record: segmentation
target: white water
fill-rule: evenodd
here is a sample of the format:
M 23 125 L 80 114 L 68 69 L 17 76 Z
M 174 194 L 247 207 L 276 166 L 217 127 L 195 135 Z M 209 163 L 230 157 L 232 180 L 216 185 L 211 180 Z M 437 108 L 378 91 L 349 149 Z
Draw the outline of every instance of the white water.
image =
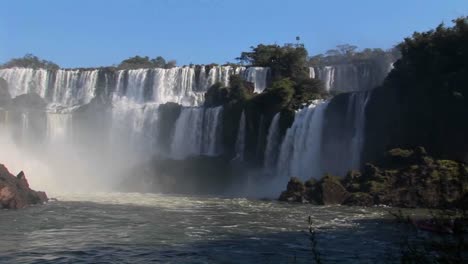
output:
M 267 77 L 269 73 L 269 68 L 257 67 L 250 67 L 245 70 L 244 77 L 248 82 L 252 82 L 254 85 L 254 92 L 257 93 L 261 93 L 267 86 Z
M 235 151 L 236 155 L 234 159 L 237 161 L 244 161 L 245 144 L 246 130 L 246 120 L 245 113 L 243 110 L 240 119 L 238 131 L 235 146 Z
M 353 118 L 354 122 L 353 136 L 351 142 L 351 150 L 350 148 L 351 156 L 351 164 L 348 169 L 360 169 L 362 152 L 365 136 L 365 110 L 371 94 L 370 92 L 364 92 L 360 93 L 355 93 L 351 94 L 350 99 L 348 112 L 351 116 L 348 118 Z
M 373 68 L 369 65 L 339 64 L 340 65 L 325 66 L 309 67 L 309 78 L 316 78 L 322 80 L 327 91 L 339 91 L 343 92 L 360 91 L 368 90 L 374 88 L 382 82 L 386 75 L 392 68 L 392 63 L 380 69 Z
M 279 176 L 286 180 L 293 176 L 305 181 L 311 178 L 319 178 L 323 176 L 320 160 L 323 123 L 324 113 L 328 103 L 315 102 L 315 104 L 301 110 L 297 113 L 293 124 L 287 131 L 281 146 L 278 162 L 278 170 Z
M 273 168 L 275 167 L 278 155 L 278 151 L 280 136 L 279 125 L 280 113 L 277 113 L 272 120 L 272 121 L 268 130 L 267 140 L 267 144 L 265 149 L 264 162 L 264 168 L 268 170 Z
M 218 107 L 205 109 L 204 108 L 192 107 L 183 108 L 179 117 L 176 122 L 174 136 L 171 147 L 171 157 L 175 159 L 183 159 L 190 156 L 204 155 L 215 156 L 220 154 L 219 142 L 221 138 L 221 122 L 222 106 Z

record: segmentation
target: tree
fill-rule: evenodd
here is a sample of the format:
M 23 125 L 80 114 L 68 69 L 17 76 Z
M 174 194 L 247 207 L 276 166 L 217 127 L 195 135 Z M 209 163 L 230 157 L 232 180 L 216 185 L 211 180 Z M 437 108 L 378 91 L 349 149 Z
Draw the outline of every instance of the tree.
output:
M 242 63 L 246 63 L 252 66 L 269 67 L 271 71 L 273 80 L 278 80 L 289 77 L 294 80 L 308 77 L 307 66 L 308 54 L 303 45 L 286 44 L 282 46 L 276 44 L 268 45 L 259 44 L 257 47 L 251 47 L 251 52 L 242 52 L 241 56 L 237 59 Z
M 157 57 L 156 58 L 151 60 L 152 65 L 158 68 L 165 68 L 166 66 L 166 61 L 163 57 L 159 56 Z
M 352 56 L 356 51 L 357 50 L 357 46 L 352 45 L 348 44 L 341 44 L 336 46 L 340 54 L 345 55 Z
M 42 68 L 52 70 L 56 70 L 60 68 L 59 65 L 47 60 L 42 60 L 36 56 L 32 54 L 27 54 L 21 58 L 14 58 L 2 65 L 2 68 L 20 67 L 29 68 Z
M 151 59 L 147 56 L 142 57 L 137 55 L 137 56 L 132 57 L 122 61 L 118 66 L 118 68 L 123 69 L 128 69 L 149 68 L 171 68 L 176 66 L 176 62 L 173 60 L 171 60 L 167 62 L 166 61 L 163 57 L 159 56 L 153 59 Z

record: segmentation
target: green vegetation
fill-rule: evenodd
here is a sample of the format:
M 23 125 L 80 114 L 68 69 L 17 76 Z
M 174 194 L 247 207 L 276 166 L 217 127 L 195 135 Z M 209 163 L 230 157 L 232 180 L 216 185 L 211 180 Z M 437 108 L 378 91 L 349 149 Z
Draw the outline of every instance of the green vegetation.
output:
M 136 56 L 132 57 L 122 61 L 118 66 L 119 69 L 129 69 L 150 68 L 163 68 L 167 69 L 172 68 L 176 66 L 176 61 L 172 60 L 166 62 L 166 61 L 163 57 L 159 56 L 153 59 L 151 59 L 147 56 L 143 57 L 139 56 Z
M 27 54 L 21 58 L 16 58 L 12 59 L 1 66 L 1 68 L 23 67 L 26 68 L 35 68 L 33 69 L 41 68 L 53 70 L 55 70 L 59 69 L 59 65 L 56 64 L 50 61 L 44 60 L 43 60 L 32 54 Z
M 366 144 L 371 151 L 366 151 L 370 157 L 377 157 L 384 147 L 393 146 L 409 147 L 417 145 L 425 146 L 435 156 L 443 158 L 468 161 L 466 154 L 468 147 L 466 136 L 468 132 L 468 123 L 466 119 L 468 112 L 468 16 L 454 20 L 454 25 L 450 27 L 441 24 L 436 29 L 421 33 L 417 32 L 407 38 L 397 46 L 401 53 L 401 58 L 394 64 L 394 68 L 390 73 L 382 86 L 373 91 L 373 98 L 369 102 L 367 108 L 369 122 L 367 130 L 372 131 L 366 139 Z M 387 142 L 382 142 L 382 135 L 388 138 Z
M 265 45 L 261 44 L 256 47 L 251 47 L 251 52 L 242 52 L 240 57 L 238 59 L 241 63 L 245 63 L 251 66 L 269 67 L 271 71 L 272 79 L 277 80 L 285 78 L 290 78 L 293 80 L 303 79 L 308 77 L 307 60 L 309 55 L 303 44 L 287 44 L 280 46 L 275 44 L 271 45 Z
M 353 64 L 365 63 L 386 64 L 396 61 L 400 57 L 400 53 L 397 48 L 393 48 L 389 50 L 385 51 L 379 48 L 372 49 L 368 48 L 359 51 L 357 46 L 352 45 L 348 44 L 338 45 L 335 49 L 328 50 L 325 54 L 320 54 L 313 56 L 309 59 L 309 66 L 320 66 L 352 63 Z

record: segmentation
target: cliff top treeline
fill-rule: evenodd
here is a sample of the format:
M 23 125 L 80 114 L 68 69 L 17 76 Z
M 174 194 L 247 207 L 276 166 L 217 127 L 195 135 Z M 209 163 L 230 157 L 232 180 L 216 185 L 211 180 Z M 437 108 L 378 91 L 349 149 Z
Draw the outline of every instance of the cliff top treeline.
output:
M 275 61 L 266 61 L 270 59 L 276 60 L 281 59 L 281 61 L 276 61 L 276 66 L 281 67 L 284 69 L 294 65 L 290 63 L 297 61 L 295 58 L 284 56 L 285 54 L 293 56 L 298 56 L 305 59 L 305 63 L 309 66 L 320 66 L 353 63 L 368 63 L 376 61 L 381 61 L 392 62 L 399 58 L 399 51 L 395 48 L 385 51 L 378 48 L 366 48 L 359 52 L 357 46 L 347 44 L 339 45 L 334 49 L 329 50 L 324 54 L 320 54 L 309 57 L 307 55 L 307 51 L 302 44 L 286 44 L 282 46 L 276 44 L 272 45 L 259 44 L 257 47 L 251 47 L 252 51 L 248 52 L 242 52 L 240 57 L 236 58 L 239 63 L 226 63 L 222 65 L 247 66 L 255 66 L 266 67 Z M 153 58 L 137 55 L 121 61 L 118 65 L 94 67 L 89 68 L 105 68 L 128 69 L 151 68 L 172 68 L 177 66 L 176 60 L 167 60 L 161 56 Z M 22 67 L 27 68 L 56 70 L 61 68 L 59 65 L 51 61 L 42 59 L 32 54 L 27 54 L 19 58 L 14 58 L 0 65 L 0 68 Z M 291 49 L 296 49 L 299 47 L 303 48 L 294 53 L 287 52 Z M 263 55 L 274 52 L 275 56 L 269 57 Z M 214 63 L 208 65 L 219 65 Z M 307 57 L 303 57 L 304 53 Z

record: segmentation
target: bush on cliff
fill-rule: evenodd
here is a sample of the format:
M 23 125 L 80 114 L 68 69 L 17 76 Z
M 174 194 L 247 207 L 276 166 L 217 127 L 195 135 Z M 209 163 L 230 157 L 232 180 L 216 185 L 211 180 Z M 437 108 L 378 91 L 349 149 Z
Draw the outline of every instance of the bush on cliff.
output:
M 466 164 L 450 160 L 437 160 L 427 154 L 424 148 L 420 147 L 413 149 L 393 149 L 387 152 L 379 167 L 368 162 L 362 172 L 350 171 L 344 179 L 327 175 L 319 181 L 299 188 L 300 181 L 294 178 L 290 182 L 286 191 L 281 194 L 280 200 L 287 201 L 307 201 L 319 204 L 339 204 L 363 206 L 369 206 L 379 204 L 402 207 L 447 208 L 463 208 L 468 194 L 468 168 Z

